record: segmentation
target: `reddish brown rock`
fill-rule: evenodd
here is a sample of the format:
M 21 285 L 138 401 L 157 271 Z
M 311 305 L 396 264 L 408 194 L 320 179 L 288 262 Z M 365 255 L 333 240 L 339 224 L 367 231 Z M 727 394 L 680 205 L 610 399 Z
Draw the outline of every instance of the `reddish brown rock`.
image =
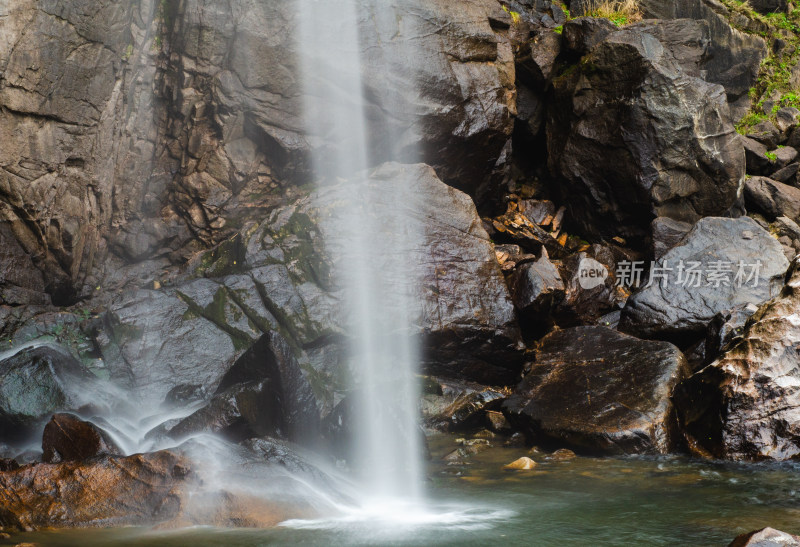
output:
M 57 463 L 63 461 L 82 461 L 102 455 L 120 455 L 121 451 L 114 441 L 103 431 L 93 424 L 84 421 L 71 414 L 61 413 L 54 415 L 45 427 L 42 441 L 43 461 L 49 463 Z

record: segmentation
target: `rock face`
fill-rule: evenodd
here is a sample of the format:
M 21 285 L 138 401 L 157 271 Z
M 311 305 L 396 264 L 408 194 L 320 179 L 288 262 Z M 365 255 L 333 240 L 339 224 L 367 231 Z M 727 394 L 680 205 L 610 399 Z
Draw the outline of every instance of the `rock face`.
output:
M 577 66 L 554 81 L 554 105 L 548 110 L 547 137 L 549 170 L 563 181 L 564 201 L 570 204 L 571 216 L 587 234 L 644 238 L 653 217 L 664 216 L 685 221 L 694 221 L 703 216 L 723 214 L 735 205 L 744 179 L 745 160 L 741 144 L 732 124 L 724 91 L 721 87 L 686 75 L 668 50 L 653 36 L 635 28 L 613 33 L 594 48 Z
M 0 362 L 0 422 L 5 440 L 24 434 L 33 426 L 43 421 L 56 410 L 75 409 L 90 401 L 85 400 L 83 391 L 92 377 L 68 351 L 55 345 L 46 345 L 22 350 Z
M 750 320 L 742 335 L 742 339 L 715 361 L 687 379 L 676 389 L 675 402 L 682 426 L 690 446 L 697 454 L 719 458 L 755 460 L 786 460 L 800 457 L 800 433 L 797 425 L 800 421 L 800 400 L 795 379 L 800 373 L 800 362 L 797 357 L 800 337 L 796 311 L 800 297 L 800 275 L 796 262 L 791 277 L 779 296 L 762 306 Z
M 687 18 L 696 20 L 707 27 L 708 48 L 698 68 L 704 71 L 706 80 L 724 86 L 733 117 L 738 120 L 745 114 L 750 105 L 748 92 L 757 79 L 760 64 L 767 54 L 767 45 L 764 39 L 755 34 L 746 33 L 732 27 L 729 19 L 731 14 L 722 3 L 709 0 L 641 0 L 639 3 L 646 18 L 671 19 Z
M 325 234 L 325 220 L 347 194 L 341 187 L 328 187 L 275 210 L 262 223 L 246 225 L 238 235 L 190 264 L 191 275 L 208 277 L 179 279 L 164 288 L 124 293 L 114 300 L 95 338 L 113 379 L 137 397 L 159 404 L 171 389 L 180 384 L 199 385 L 212 395 L 218 388 L 266 374 L 286 393 L 288 429 L 314 425 L 313 413 L 326 414 L 332 410 L 335 392 L 343 387 L 347 364 L 342 362 L 343 310 L 330 273 L 335 266 L 324 246 L 349 245 L 338 233 Z M 380 216 L 397 206 L 392 197 L 402 188 L 411 201 L 403 205 L 413 214 L 413 230 L 421 235 L 409 252 L 418 259 L 414 276 L 421 281 L 414 289 L 419 329 L 407 335 L 421 337 L 425 349 L 423 365 L 429 371 L 496 384 L 510 383 L 516 378 L 522 362 L 522 346 L 514 308 L 487 235 L 468 196 L 442 183 L 429 166 L 386 164 L 368 173 L 377 197 L 372 214 Z M 398 243 L 389 232 L 374 233 L 389 255 L 371 257 L 378 264 L 391 258 L 391 251 Z M 262 367 L 243 364 L 248 350 L 264 361 Z M 387 267 L 382 269 L 389 284 L 400 274 Z M 270 351 L 258 349 L 261 338 Z
M 603 327 L 575 327 L 554 332 L 542 339 L 536 350 L 534 363 L 522 382 L 504 404 L 504 410 L 510 421 L 525 431 L 534 442 L 562 444 L 586 452 L 618 454 L 643 453 L 665 453 L 671 449 L 675 440 L 672 405 L 670 399 L 673 388 L 686 372 L 686 361 L 680 351 L 670 343 L 642 341 Z
M 58 463 L 62 461 L 82 461 L 104 455 L 119 455 L 123 452 L 106 433 L 91 423 L 83 421 L 71 414 L 58 413 L 54 415 L 45 427 L 42 441 L 43 461 L 47 463 Z
M 9 143 L 0 154 L 0 163 L 6 167 L 0 177 L 0 243 L 18 272 L 0 280 L 0 299 L 14 305 L 44 303 L 69 304 L 90 294 L 102 280 L 116 282 L 119 268 L 132 262 L 156 260 L 141 270 L 151 280 L 161 264 L 178 264 L 196 251 L 226 239 L 245 218 L 256 217 L 287 193 L 288 182 L 306 182 L 310 153 L 328 154 L 337 147 L 321 134 L 308 134 L 302 116 L 304 98 L 299 73 L 304 62 L 296 44 L 303 15 L 292 0 L 257 4 L 244 0 L 216 6 L 193 0 L 180 6 L 152 1 L 124 5 L 103 0 L 87 3 L 21 1 L 2 15 L 0 49 L 0 102 L 6 107 L 0 120 L 0 135 Z M 506 30 L 495 31 L 489 23 L 506 15 L 494 0 L 470 0 L 455 7 L 448 2 L 395 1 L 387 13 L 381 5 L 365 0 L 358 5 L 366 97 L 380 97 L 385 81 L 392 81 L 393 117 L 374 99 L 367 104 L 375 163 L 385 161 L 388 153 L 407 158 L 418 151 L 449 181 L 471 191 L 485 183 L 512 131 L 515 111 L 514 58 Z M 404 62 L 413 46 L 420 74 L 410 74 Z M 49 36 L 44 48 L 39 37 Z
M 777 294 L 788 264 L 779 242 L 749 217 L 734 219 L 708 217 L 699 221 L 678 245 L 674 247 L 655 263 L 651 276 L 653 282 L 648 288 L 647 283 L 630 297 L 622 313 L 619 329 L 638 336 L 677 339 L 699 337 L 716 313 L 749 303 L 760 304 Z

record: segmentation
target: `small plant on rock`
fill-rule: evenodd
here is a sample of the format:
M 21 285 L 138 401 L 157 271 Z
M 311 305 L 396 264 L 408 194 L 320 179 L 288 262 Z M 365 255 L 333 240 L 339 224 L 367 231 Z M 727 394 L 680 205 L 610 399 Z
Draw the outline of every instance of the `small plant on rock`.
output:
M 638 0 L 594 0 L 586 14 L 587 16 L 606 18 L 613 22 L 616 26 L 624 26 L 638 21 L 642 19 L 642 14 L 638 4 Z

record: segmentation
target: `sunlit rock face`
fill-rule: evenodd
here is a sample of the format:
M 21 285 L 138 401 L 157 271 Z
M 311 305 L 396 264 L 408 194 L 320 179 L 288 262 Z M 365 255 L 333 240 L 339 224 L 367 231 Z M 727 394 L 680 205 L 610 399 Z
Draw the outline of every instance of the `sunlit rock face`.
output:
M 798 425 L 800 417 L 800 360 L 797 355 L 800 344 L 800 319 L 797 314 L 799 297 L 800 275 L 795 262 L 791 277 L 779 296 L 762 306 L 750 319 L 740 339 L 715 361 L 680 384 L 676 390 L 675 399 L 681 423 L 690 447 L 698 455 L 729 459 L 764 460 L 800 459 L 800 447 Z

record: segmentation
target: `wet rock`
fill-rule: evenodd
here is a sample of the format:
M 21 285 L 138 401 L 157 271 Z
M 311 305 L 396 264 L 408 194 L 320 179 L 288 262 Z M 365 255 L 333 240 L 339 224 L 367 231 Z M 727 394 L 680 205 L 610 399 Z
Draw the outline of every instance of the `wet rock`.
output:
M 772 220 L 781 215 L 795 221 L 800 220 L 800 189 L 763 177 L 751 177 L 745 183 L 745 197 L 748 207 L 755 211 L 762 213 Z
M 217 395 L 236 384 L 268 380 L 278 393 L 280 409 L 280 420 L 286 436 L 294 442 L 311 442 L 318 437 L 320 414 L 315 395 L 306 373 L 302 370 L 287 341 L 279 334 L 274 332 L 265 335 L 237 360 L 223 377 L 217 389 Z
M 535 442 L 564 444 L 581 451 L 617 454 L 626 453 L 666 453 L 675 445 L 670 397 L 673 388 L 686 372 L 686 361 L 680 351 L 670 343 L 642 341 L 603 327 L 576 327 L 557 331 L 543 338 L 536 350 L 534 362 L 523 380 L 504 404 L 505 413 L 511 422 Z
M 545 252 L 539 259 L 519 265 L 508 281 L 513 302 L 517 310 L 521 313 L 538 317 L 547 316 L 554 306 L 564 298 L 564 284 L 556 267 L 548 258 Z
M 608 35 L 617 30 L 617 28 L 612 22 L 605 18 L 587 17 L 577 17 L 564 24 L 562 32 L 565 47 L 569 51 L 579 56 L 583 56 L 596 45 L 604 40 Z
M 595 244 L 585 251 L 570 256 L 561 261 L 560 270 L 565 283 L 566 294 L 553 313 L 559 326 L 573 326 L 581 324 L 596 324 L 604 315 L 619 309 L 624 303 L 627 295 L 617 283 L 616 272 L 616 259 L 611 248 Z
M 699 67 L 705 74 L 704 78 L 708 81 L 722 85 L 725 89 L 733 119 L 739 120 L 750 107 L 748 92 L 757 80 L 761 61 L 765 58 L 768 52 L 766 41 L 756 34 L 742 32 L 735 28 L 729 19 L 727 9 L 715 3 L 702 0 L 683 0 L 664 2 L 660 0 L 640 0 L 639 5 L 645 17 L 664 20 L 686 18 L 695 19 L 708 26 L 708 54 Z
M 15 459 L 7 458 L 0 458 L 0 472 L 13 471 L 19 469 L 20 465 Z
M 409 242 L 392 233 L 381 233 L 375 249 L 387 249 L 370 257 L 383 273 L 381 281 L 385 286 L 402 286 L 406 281 L 402 271 L 393 265 L 396 261 L 395 247 L 411 244 L 408 253 L 416 258 L 411 274 L 421 281 L 413 289 L 412 300 L 417 303 L 410 312 L 413 324 L 421 326 L 420 331 L 409 335 L 422 335 L 423 352 L 422 369 L 428 373 L 447 377 L 468 379 L 489 385 L 503 385 L 514 381 L 522 365 L 522 345 L 514 309 L 492 245 L 468 196 L 443 184 L 429 166 L 389 163 L 369 172 L 368 191 L 374 191 L 375 201 L 370 214 L 386 217 L 396 206 L 396 195 L 404 196 L 406 209 L 411 212 L 409 231 L 420 234 L 420 240 Z M 311 212 L 311 217 L 323 219 L 352 198 L 341 185 L 319 190 L 314 199 L 315 203 L 324 205 Z M 320 227 L 328 248 L 345 248 L 348 243 L 334 225 L 321 221 Z M 341 325 L 341 307 L 337 306 L 331 321 Z M 332 263 L 333 271 L 342 264 Z
M 747 217 L 735 219 L 708 217 L 698 222 L 680 243 L 657 261 L 651 274 L 652 284 L 643 286 L 628 299 L 621 316 L 620 329 L 638 336 L 677 339 L 699 337 L 713 317 L 719 312 L 750 303 L 758 305 L 775 295 L 778 291 L 788 264 L 779 243 L 753 220 Z
M 0 525 L 13 529 L 30 530 L 51 527 L 117 526 L 158 523 L 174 518 L 181 509 L 181 487 L 190 480 L 190 463 L 175 453 L 164 451 L 150 454 L 140 454 L 128 457 L 108 456 L 87 463 L 72 461 L 55 465 L 47 464 L 28 466 L 12 471 L 0 473 L 0 502 L 4 509 L 0 518 Z
M 144 290 L 121 294 L 113 300 L 104 319 L 103 328 L 96 334 L 96 340 L 114 383 L 127 390 L 132 396 L 154 405 L 160 404 L 171 390 L 178 385 L 195 384 L 210 392 L 214 390 L 224 374 L 247 347 L 247 339 L 236 330 L 223 330 L 202 314 L 206 310 L 188 296 L 197 296 L 196 283 L 174 289 Z M 212 283 L 214 291 L 210 293 L 208 310 L 224 308 L 224 289 Z
M 570 204 L 570 216 L 585 232 L 593 235 L 644 240 L 653 217 L 664 216 L 684 221 L 694 221 L 704 216 L 724 214 L 735 205 L 744 176 L 745 162 L 739 136 L 732 125 L 724 90 L 720 87 L 683 73 L 668 50 L 652 35 L 633 29 L 625 29 L 612 34 L 599 44 L 575 67 L 554 82 L 554 103 L 547 122 L 548 166 L 563 182 L 562 191 L 566 202 Z M 704 112 L 698 124 L 697 111 Z
M 522 457 L 510 463 L 503 466 L 503 469 L 510 470 L 529 470 L 534 469 L 537 465 L 535 461 L 530 458 L 526 457 Z
M 253 437 L 268 436 L 283 436 L 286 429 L 283 418 L 280 395 L 274 383 L 268 380 L 262 380 L 235 384 L 216 394 L 208 404 L 166 429 L 165 433 L 173 439 L 182 439 L 198 433 L 217 433 L 229 440 L 238 441 Z
M 67 350 L 55 345 L 45 345 L 21 350 L 15 354 L 0 361 L 0 424 L 3 430 L 4 441 L 27 435 L 31 428 L 45 421 L 47 417 L 60 410 L 75 410 L 87 403 L 84 391 L 94 377 Z
M 207 400 L 209 396 L 206 390 L 202 385 L 196 384 L 181 384 L 170 390 L 167 394 L 162 405 L 168 408 L 184 407 L 197 402 Z
M 793 535 L 768 527 L 756 531 L 739 535 L 730 543 L 728 547 L 796 547 L 800 546 L 800 536 Z
M 527 79 L 531 85 L 543 88 L 549 84 L 554 74 L 557 58 L 561 52 L 562 36 L 554 31 L 543 30 L 530 40 L 530 57 L 517 60 L 517 76 L 524 81 Z
M 709 50 L 711 43 L 709 25 L 707 21 L 683 18 L 679 19 L 646 20 L 627 27 L 647 33 L 655 37 L 667 49 L 686 75 L 696 77 L 701 77 L 706 74 L 703 68 L 709 60 Z
M 457 397 L 436 419 L 444 429 L 451 431 L 462 431 L 476 428 L 483 424 L 487 410 L 499 408 L 508 394 L 491 388 L 487 388 L 482 390 L 465 393 Z
M 571 450 L 567 449 L 558 449 L 548 456 L 548 459 L 555 461 L 564 461 L 571 460 L 577 457 L 575 453 Z
M 508 421 L 502 413 L 498 411 L 486 410 L 486 416 L 490 429 L 495 432 L 506 433 L 510 432 L 511 426 Z
M 651 225 L 651 229 L 653 249 L 653 255 L 655 259 L 660 259 L 668 251 L 677 245 L 692 228 L 692 224 L 678 221 L 665 217 L 659 217 L 654 220 Z
M 800 284 L 800 274 L 795 261 L 790 279 L 779 296 L 763 305 L 750 319 L 739 341 L 712 363 L 682 382 L 675 391 L 675 402 L 682 428 L 690 446 L 696 454 L 718 458 L 756 460 L 786 460 L 800 457 L 800 432 L 797 425 L 800 421 L 800 401 L 793 378 L 800 374 L 797 350 L 800 345 L 800 331 L 796 317 Z
M 42 459 L 45 463 L 57 463 L 65 461 L 83 461 L 103 455 L 121 455 L 122 451 L 111 438 L 108 434 L 93 424 L 82 420 L 71 414 L 60 413 L 54 415 L 44 428 L 42 443 L 43 454 Z
M 709 324 L 706 336 L 704 349 L 705 353 L 703 361 L 706 365 L 715 359 L 725 347 L 742 337 L 747 322 L 758 309 L 756 305 L 749 303 L 717 314 Z

